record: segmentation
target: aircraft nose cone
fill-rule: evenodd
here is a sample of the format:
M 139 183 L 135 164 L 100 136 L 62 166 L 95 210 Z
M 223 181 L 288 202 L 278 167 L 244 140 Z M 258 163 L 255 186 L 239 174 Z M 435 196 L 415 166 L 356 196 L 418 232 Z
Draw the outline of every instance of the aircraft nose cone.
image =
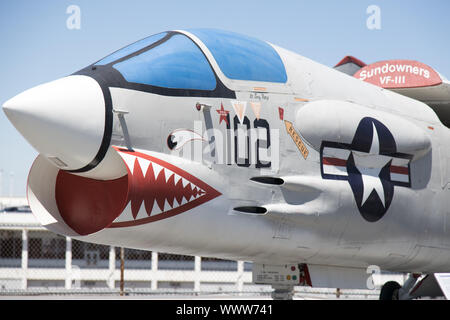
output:
M 94 160 L 102 143 L 105 126 L 105 102 L 102 90 L 98 82 L 88 76 L 75 75 L 59 79 L 27 90 L 4 103 L 3 110 L 11 122 L 30 144 L 41 154 L 45 156 L 57 166 L 65 170 L 76 170 L 84 167 Z

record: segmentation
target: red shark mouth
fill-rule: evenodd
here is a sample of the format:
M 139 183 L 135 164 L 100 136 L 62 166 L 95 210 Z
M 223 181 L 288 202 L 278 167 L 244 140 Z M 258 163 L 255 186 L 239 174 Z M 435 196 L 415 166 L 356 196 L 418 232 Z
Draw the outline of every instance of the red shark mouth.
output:
M 118 227 L 124 227 L 138 225 L 156 221 L 174 216 L 194 208 L 221 195 L 218 191 L 199 179 L 172 164 L 144 153 L 135 151 L 131 151 L 114 147 L 123 159 L 127 167 L 128 175 L 128 198 L 125 206 L 125 210 L 119 215 L 109 227 L 113 228 Z
M 115 147 L 127 167 L 128 174 L 115 180 L 98 180 L 79 176 L 59 169 L 55 184 L 55 198 L 58 210 L 62 218 L 69 227 L 80 235 L 88 235 L 102 230 L 106 228 L 126 227 L 144 224 L 175 216 L 194 208 L 221 195 L 219 192 L 204 182 L 185 171 L 167 162 L 144 153 L 120 149 Z

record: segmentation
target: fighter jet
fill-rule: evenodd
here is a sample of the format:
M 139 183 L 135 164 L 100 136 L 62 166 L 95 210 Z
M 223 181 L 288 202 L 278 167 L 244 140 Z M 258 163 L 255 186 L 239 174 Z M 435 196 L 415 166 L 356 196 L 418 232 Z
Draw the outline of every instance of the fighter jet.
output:
M 273 285 L 275 298 L 291 298 L 294 286 L 345 288 L 367 288 L 374 269 L 411 274 L 404 286 L 389 281 L 381 288 L 380 299 L 411 299 L 417 296 L 418 287 L 436 274 L 450 271 L 450 201 L 449 178 L 450 132 L 433 108 L 429 105 L 320 64 L 270 43 L 237 33 L 212 29 L 188 29 L 163 32 L 135 42 L 68 76 L 27 90 L 4 103 L 3 110 L 14 126 L 39 153 L 29 173 L 27 195 L 32 212 L 45 228 L 58 234 L 93 243 L 187 255 L 196 255 L 253 262 L 253 282 Z

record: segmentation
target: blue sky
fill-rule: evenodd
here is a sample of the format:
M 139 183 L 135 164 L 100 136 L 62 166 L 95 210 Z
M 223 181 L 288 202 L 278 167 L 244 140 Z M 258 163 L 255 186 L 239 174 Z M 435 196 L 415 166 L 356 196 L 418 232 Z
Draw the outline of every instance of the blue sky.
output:
M 121 0 L 50 1 L 0 0 L 0 104 L 17 94 L 33 86 L 68 75 L 128 44 L 152 34 L 167 30 L 202 27 L 218 28 L 254 36 L 293 51 L 321 63 L 332 67 L 346 55 L 352 55 L 367 63 L 388 59 L 414 59 L 429 65 L 450 79 L 449 39 L 450 21 L 447 17 L 450 7 L 450 2 L 446 0 L 421 1 L 417 0 L 378 1 L 374 0 L 317 1 L 273 1 L 261 0 L 257 1 L 231 0 L 222 1 L 204 0 L 177 1 L 173 0 L 158 1 Z M 9 195 L 11 184 L 13 196 L 25 196 L 27 174 L 37 153 L 16 131 L 5 117 L 4 113 L 0 111 L 0 169 L 3 173 L 0 196 Z M 365 10 L 371 5 L 378 5 L 381 15 L 381 30 L 369 30 L 365 22 L 369 17 Z M 65 12 L 70 5 L 77 5 L 81 11 L 81 28 L 77 30 L 67 29 L 66 22 L 70 15 Z M 11 172 L 14 183 L 10 184 Z

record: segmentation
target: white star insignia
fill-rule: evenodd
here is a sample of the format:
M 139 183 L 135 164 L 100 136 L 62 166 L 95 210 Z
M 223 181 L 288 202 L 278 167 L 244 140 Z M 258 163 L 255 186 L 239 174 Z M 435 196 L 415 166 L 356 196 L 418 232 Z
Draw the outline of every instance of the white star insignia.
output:
M 369 153 L 360 152 L 356 151 L 352 151 L 356 168 L 361 174 L 363 185 L 363 196 L 361 205 L 362 207 L 374 189 L 376 193 L 377 193 L 381 200 L 384 207 L 385 207 L 385 202 L 384 189 L 379 175 L 382 168 L 393 158 L 379 154 L 379 143 L 378 134 L 375 125 L 373 124 L 373 136 L 371 146 Z M 372 155 L 378 155 L 375 157 Z

